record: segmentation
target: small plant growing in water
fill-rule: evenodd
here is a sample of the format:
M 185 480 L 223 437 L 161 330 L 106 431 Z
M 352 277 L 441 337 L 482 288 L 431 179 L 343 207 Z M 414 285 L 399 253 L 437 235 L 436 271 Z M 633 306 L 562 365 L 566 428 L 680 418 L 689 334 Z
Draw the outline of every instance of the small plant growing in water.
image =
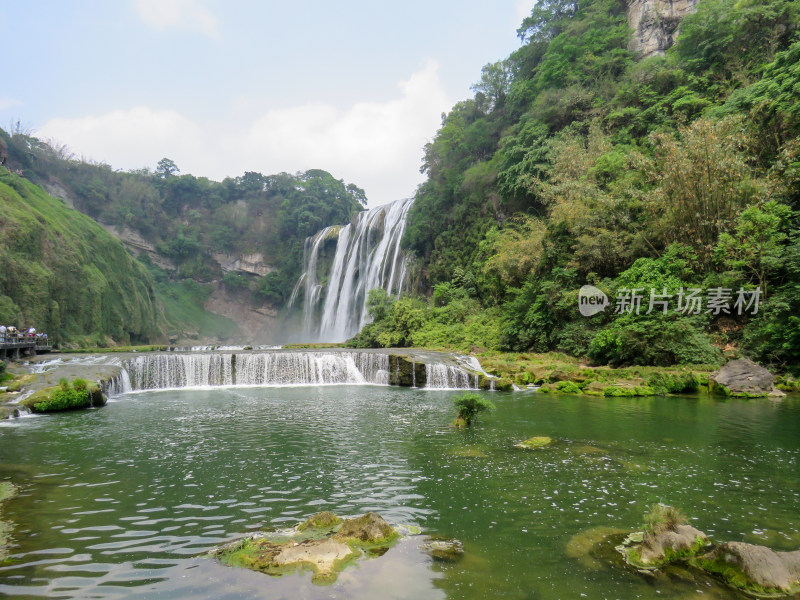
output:
M 646 534 L 653 537 L 665 532 L 676 529 L 677 526 L 688 523 L 687 517 L 677 508 L 659 503 L 652 505 L 644 517 L 645 524 L 644 528 Z
M 459 412 L 452 425 L 458 428 L 469 427 L 477 414 L 486 410 L 491 410 L 497 408 L 491 401 L 476 393 L 465 393 L 454 398 L 454 403 Z

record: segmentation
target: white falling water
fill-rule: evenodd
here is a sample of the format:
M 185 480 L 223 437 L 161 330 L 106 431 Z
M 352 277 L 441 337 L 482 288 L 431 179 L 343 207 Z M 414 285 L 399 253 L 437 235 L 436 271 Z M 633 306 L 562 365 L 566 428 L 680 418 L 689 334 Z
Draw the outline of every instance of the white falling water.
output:
M 458 367 L 441 363 L 426 363 L 426 388 L 449 389 L 477 389 L 479 381 L 477 376 L 466 371 Z
M 329 385 L 338 384 L 361 385 L 389 385 L 389 354 L 379 352 L 349 351 L 314 352 L 310 351 L 254 352 L 252 353 L 183 353 L 147 354 L 115 361 L 122 369 L 121 374 L 107 382 L 103 391 L 112 396 L 131 391 L 162 389 L 239 386 Z M 453 389 L 471 389 L 477 387 L 477 376 L 456 366 L 439 363 L 426 363 L 426 388 Z
M 392 294 L 400 294 L 406 283 L 407 260 L 399 246 L 405 230 L 407 214 L 414 200 L 407 198 L 360 213 L 355 222 L 339 229 L 336 251 L 326 285 L 319 282 L 317 273 L 320 248 L 323 241 L 331 237 L 333 228 L 326 228 L 306 240 L 304 252 L 304 272 L 296 285 L 290 300 L 290 307 L 294 304 L 302 287 L 304 300 L 303 337 L 308 341 L 341 342 L 355 335 L 368 321 L 366 302 L 370 289 L 381 288 Z
M 366 352 L 267 352 L 250 354 L 202 353 L 144 355 L 121 361 L 122 376 L 113 379 L 108 391 L 112 395 L 133 390 L 168 389 L 191 387 L 203 387 L 293 385 L 366 384 L 389 385 L 389 359 L 387 354 Z
M 180 388 L 187 387 L 229 386 L 234 384 L 232 354 L 202 353 L 191 354 L 147 354 L 123 361 L 122 366 L 128 374 L 131 390 Z

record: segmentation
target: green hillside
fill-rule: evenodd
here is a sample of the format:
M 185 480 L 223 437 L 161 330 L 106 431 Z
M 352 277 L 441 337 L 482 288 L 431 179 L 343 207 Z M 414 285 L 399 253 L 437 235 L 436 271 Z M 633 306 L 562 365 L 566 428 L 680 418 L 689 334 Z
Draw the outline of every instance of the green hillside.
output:
M 106 343 L 109 337 L 118 342 L 143 343 L 161 339 L 164 332 L 163 310 L 157 300 L 153 280 L 144 267 L 127 253 L 119 242 L 89 218 L 47 194 L 40 187 L 0 167 L 0 303 L 0 323 L 22 327 L 34 327 L 48 334 L 53 342 L 85 340 L 95 344 Z
M 695 13 L 681 21 L 679 41 L 664 55 L 641 60 L 628 48 L 631 37 L 625 0 L 540 0 L 518 31 L 522 47 L 506 59 L 484 67 L 473 97 L 455 105 L 426 149 L 422 167 L 428 178 L 418 190 L 403 243 L 418 258 L 416 276 L 428 298 L 374 299 L 377 321 L 352 342 L 357 345 L 432 345 L 544 352 L 561 351 L 602 364 L 665 364 L 719 361 L 723 350 L 740 351 L 780 367 L 796 369 L 800 361 L 800 260 L 800 1 L 701 0 Z M 697 314 L 646 314 L 652 289 L 670 295 L 675 309 L 681 290 L 731 290 L 727 311 L 702 310 Z M 602 312 L 590 318 L 578 314 L 577 291 L 590 283 L 607 293 L 612 303 L 629 290 L 644 290 L 642 314 Z M 747 293 L 761 288 L 760 311 L 740 314 L 734 305 L 739 289 Z

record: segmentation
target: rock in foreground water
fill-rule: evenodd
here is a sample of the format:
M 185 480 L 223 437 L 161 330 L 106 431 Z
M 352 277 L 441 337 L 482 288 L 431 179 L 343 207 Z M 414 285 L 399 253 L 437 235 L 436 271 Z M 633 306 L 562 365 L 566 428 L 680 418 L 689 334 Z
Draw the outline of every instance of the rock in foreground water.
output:
M 298 571 L 312 570 L 312 582 L 319 584 L 333 583 L 345 567 L 363 556 L 379 556 L 385 553 L 398 538 L 400 534 L 379 515 L 371 512 L 353 519 L 342 520 L 333 513 L 326 511 L 314 515 L 294 528 L 275 532 L 252 535 L 213 550 L 210 554 L 229 566 L 238 566 L 276 576 Z

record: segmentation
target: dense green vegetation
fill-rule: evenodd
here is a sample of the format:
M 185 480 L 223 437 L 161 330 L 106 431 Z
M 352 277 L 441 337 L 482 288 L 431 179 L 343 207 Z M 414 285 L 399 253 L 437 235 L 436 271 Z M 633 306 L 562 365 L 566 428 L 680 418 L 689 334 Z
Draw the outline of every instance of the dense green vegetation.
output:
M 35 393 L 23 403 L 36 413 L 57 412 L 87 408 L 92 405 L 92 391 L 96 389 L 96 383 L 91 390 L 87 381 L 79 378 L 70 382 L 63 377 L 56 388 L 46 388 Z
M 473 98 L 457 103 L 445 117 L 435 139 L 426 146 L 423 167 L 428 179 L 418 190 L 403 243 L 414 255 L 428 298 L 373 299 L 373 321 L 351 345 L 426 345 L 542 352 L 558 350 L 602 364 L 659 365 L 718 362 L 726 348 L 791 371 L 800 365 L 800 137 L 800 0 L 702 0 L 696 13 L 683 19 L 679 42 L 664 55 L 640 61 L 628 48 L 630 36 L 624 0 L 540 0 L 518 31 L 523 46 L 508 58 L 484 68 Z M 703 298 L 715 289 L 731 290 L 726 310 L 675 311 L 691 289 L 701 289 Z M 584 284 L 596 285 L 610 297 L 611 309 L 585 318 L 577 310 L 577 290 Z M 614 310 L 631 289 L 643 293 L 641 313 Z M 760 309 L 735 304 L 740 292 L 761 288 Z M 667 315 L 657 303 L 649 315 L 650 289 L 671 299 Z
M 163 158 L 154 170 L 118 171 L 106 164 L 96 164 L 74 159 L 66 147 L 55 147 L 21 131 L 11 135 L 0 129 L 0 137 L 8 145 L 8 167 L 22 170 L 26 178 L 46 186 L 55 186 L 75 203 L 75 207 L 100 222 L 120 229 L 129 228 L 155 247 L 158 254 L 177 266 L 176 278 L 205 282 L 221 278 L 223 273 L 212 255 L 261 253 L 267 264 L 277 269 L 265 277 L 237 280 L 234 273 L 226 282 L 227 286 L 245 286 L 269 301 L 280 304 L 286 300 L 301 266 L 304 239 L 327 225 L 347 222 L 367 203 L 363 190 L 335 178 L 326 171 L 315 169 L 293 175 L 285 173 L 266 176 L 254 171 L 218 182 L 188 174 L 181 175 L 178 167 L 171 159 Z
M 157 301 L 153 281 L 143 266 L 127 253 L 119 242 L 88 217 L 68 207 L 22 177 L 0 168 L 0 281 L 0 323 L 47 331 L 52 342 L 87 340 L 97 345 L 106 343 L 111 338 L 119 341 L 140 343 L 163 336 L 163 312 Z

